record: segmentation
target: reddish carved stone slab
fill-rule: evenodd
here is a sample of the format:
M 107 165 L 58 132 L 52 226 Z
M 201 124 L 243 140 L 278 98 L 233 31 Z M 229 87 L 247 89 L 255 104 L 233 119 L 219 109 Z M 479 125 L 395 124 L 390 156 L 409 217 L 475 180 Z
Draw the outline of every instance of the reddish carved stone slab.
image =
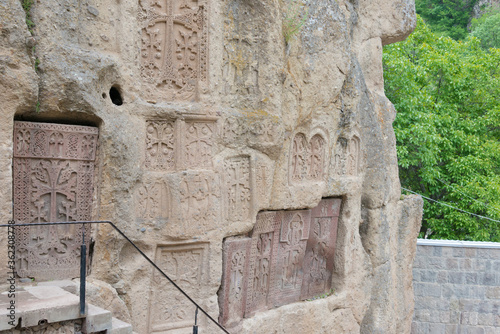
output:
M 307 244 L 306 254 L 304 260 L 304 275 L 302 285 L 301 299 L 309 299 L 325 293 L 329 291 L 331 287 L 331 280 L 334 267 L 334 260 L 337 232 L 339 211 L 340 212 L 341 199 L 322 199 L 317 207 L 312 209 L 311 220 L 311 230 Z
M 224 244 L 223 261 L 223 282 L 219 303 L 221 307 L 221 321 L 226 325 L 233 326 L 244 317 L 251 317 L 257 312 L 320 295 L 330 290 L 333 272 L 338 220 L 342 199 L 331 198 L 320 200 L 319 205 L 311 210 L 281 211 L 265 211 L 259 213 L 251 238 L 235 239 L 227 239 Z
M 14 219 L 19 223 L 91 220 L 94 166 L 98 129 L 93 127 L 44 123 L 14 122 L 14 159 L 13 163 L 14 183 L 13 193 L 14 201 Z M 16 233 L 17 253 L 17 272 L 22 277 L 35 277 L 39 280 L 79 277 L 79 249 L 81 242 L 82 226 L 60 226 L 19 228 Z M 86 231 L 88 236 L 90 231 L 87 226 Z
M 304 274 L 302 269 L 309 233 L 311 217 L 311 210 L 301 210 L 297 211 L 284 211 L 283 218 L 281 225 L 279 244 L 276 245 L 276 256 L 277 254 L 276 266 L 271 269 L 276 272 L 275 279 L 276 277 L 275 286 L 273 292 L 273 302 L 274 306 L 279 306 L 298 301 L 300 298 L 302 283 Z
M 220 318 L 220 322 L 226 326 L 238 321 L 243 318 L 245 307 L 247 290 L 248 264 L 247 266 L 250 250 L 251 238 L 244 238 L 242 239 L 229 239 L 224 242 L 223 255 L 223 273 L 221 293 L 219 301 L 221 307 Z
M 245 317 L 251 316 L 258 311 L 268 309 L 273 289 L 275 285 L 275 270 L 271 269 L 275 267 L 276 255 L 275 257 L 276 246 L 279 242 L 279 229 L 281 225 L 282 217 L 282 212 L 270 211 L 268 212 L 262 212 L 257 215 L 257 222 L 252 234 L 252 239 L 250 251 L 250 256 L 248 264 L 248 277 L 247 298 L 245 312 Z

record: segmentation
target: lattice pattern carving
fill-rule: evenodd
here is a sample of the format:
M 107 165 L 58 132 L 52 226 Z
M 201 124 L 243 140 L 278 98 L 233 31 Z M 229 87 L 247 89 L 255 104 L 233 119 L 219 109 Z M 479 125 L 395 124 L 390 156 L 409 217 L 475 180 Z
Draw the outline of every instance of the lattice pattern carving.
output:
M 14 183 L 14 219 L 19 223 L 32 223 L 87 220 L 91 219 L 94 166 L 98 128 L 44 123 L 15 122 L 14 131 L 14 159 L 13 163 Z M 70 278 L 79 276 L 79 250 L 81 243 L 82 226 L 71 225 L 59 227 L 54 226 L 22 228 L 17 229 L 17 272 L 22 277 L 35 277 L 40 280 L 66 277 Z M 90 231 L 88 225 L 85 229 L 87 236 Z
M 220 321 L 227 325 L 235 325 L 243 317 L 251 317 L 255 312 L 298 301 L 315 297 L 330 291 L 333 272 L 338 220 L 340 212 L 341 200 L 328 198 L 321 200 L 318 206 L 311 210 L 285 211 L 268 211 L 258 213 L 255 227 L 251 234 L 251 238 L 227 239 L 224 244 L 223 262 L 223 280 L 219 299 L 221 307 Z M 248 277 L 241 283 L 241 276 Z
M 177 0 L 141 0 L 142 11 L 141 16 L 143 24 L 142 31 L 141 62 L 141 73 L 145 82 L 151 86 L 157 97 L 162 96 L 166 99 L 191 100 L 196 97 L 199 82 L 207 82 L 208 52 L 208 5 L 207 1 Z

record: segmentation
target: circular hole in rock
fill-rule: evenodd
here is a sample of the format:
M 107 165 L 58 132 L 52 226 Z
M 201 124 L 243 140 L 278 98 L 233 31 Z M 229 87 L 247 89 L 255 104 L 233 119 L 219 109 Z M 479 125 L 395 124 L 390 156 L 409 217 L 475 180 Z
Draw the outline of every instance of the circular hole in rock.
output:
M 109 94 L 110 98 L 113 103 L 114 104 L 119 106 L 123 104 L 123 100 L 120 92 L 118 88 L 119 87 L 112 86 L 109 92 Z
M 106 93 L 102 93 L 102 98 L 106 98 L 107 96 L 107 94 Z

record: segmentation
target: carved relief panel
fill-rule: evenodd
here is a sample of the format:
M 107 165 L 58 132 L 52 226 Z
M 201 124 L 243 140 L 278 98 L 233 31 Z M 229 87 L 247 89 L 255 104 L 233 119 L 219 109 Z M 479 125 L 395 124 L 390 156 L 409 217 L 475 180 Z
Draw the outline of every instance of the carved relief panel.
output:
M 282 135 L 283 129 L 279 122 L 276 119 L 253 116 L 251 119 L 247 118 L 229 117 L 225 119 L 223 127 L 223 140 L 226 145 L 233 146 L 237 143 L 245 143 L 252 147 L 259 147 L 260 149 L 278 144 L 279 140 Z
M 155 263 L 178 285 L 189 294 L 199 295 L 203 287 L 203 282 L 208 281 L 208 243 L 193 243 L 191 244 L 185 244 L 162 246 L 157 247 L 155 258 Z M 172 330 L 192 328 L 195 308 L 187 298 L 178 292 L 169 281 L 156 271 L 154 271 L 151 285 L 149 311 L 149 333 L 164 332 Z
M 148 85 L 147 94 L 152 97 L 168 100 L 192 100 L 197 97 L 199 82 L 207 82 L 208 48 L 208 2 L 201 0 L 196 1 L 188 0 L 141 0 L 142 11 L 141 16 L 142 22 L 141 71 L 143 79 Z
M 338 219 L 342 199 L 326 198 L 321 200 L 318 206 L 310 210 L 282 211 L 269 211 L 259 212 L 255 226 L 250 238 L 231 238 L 224 241 L 223 268 L 223 278 L 219 302 L 221 309 L 221 322 L 226 325 L 234 325 L 243 317 L 250 317 L 259 311 L 264 311 L 270 308 L 311 298 L 327 293 L 331 289 L 336 243 Z M 240 306 L 244 303 L 244 313 Z M 242 282 L 240 277 L 246 277 Z
M 276 273 L 276 287 L 274 291 L 273 301 L 275 306 L 279 306 L 299 300 L 300 298 L 303 276 L 303 263 L 309 234 L 311 215 L 311 210 L 302 210 L 298 211 L 284 211 L 280 232 L 280 242 L 277 251 Z
M 174 170 L 175 166 L 175 155 L 176 151 L 175 138 L 175 123 L 172 121 L 147 121 L 146 128 L 146 151 L 145 166 L 147 169 L 164 171 Z
M 311 210 L 311 227 L 303 266 L 304 274 L 304 279 L 302 284 L 301 299 L 309 299 L 328 292 L 331 287 L 332 274 L 334 269 L 334 258 L 337 235 L 338 219 L 340 211 L 341 199 L 333 198 L 330 198 L 321 200 L 318 206 Z
M 185 231 L 190 225 L 198 227 L 206 227 L 215 224 L 218 220 L 219 216 L 220 198 L 220 181 L 217 174 L 210 172 L 198 173 L 183 173 L 180 179 L 179 190 L 179 196 L 175 202 L 178 203 L 176 214 L 180 225 L 182 225 Z
M 259 22 L 255 20 L 255 6 L 248 5 L 245 1 L 236 0 L 229 3 L 224 10 L 224 43 L 223 66 L 223 77 L 226 81 L 223 90 L 225 98 L 237 98 L 239 105 L 245 108 L 255 108 L 260 100 L 259 81 L 259 61 L 260 35 L 258 32 L 258 26 Z
M 243 318 L 245 309 L 247 291 L 248 275 L 248 259 L 250 251 L 251 238 L 243 238 L 241 239 L 229 239 L 224 242 L 223 255 L 223 279 L 221 294 L 219 300 L 219 305 L 221 305 L 221 311 L 219 321 L 227 325 L 229 321 L 233 322 L 238 321 Z
M 248 288 L 246 299 L 245 317 L 251 316 L 257 311 L 267 309 L 272 290 L 275 285 L 275 270 L 271 270 L 275 266 L 276 254 L 276 247 L 279 241 L 279 229 L 281 225 L 282 212 L 262 212 L 257 215 L 257 221 L 253 231 L 248 266 Z
M 170 190 L 166 182 L 161 179 L 156 180 L 148 179 L 139 186 L 136 191 L 136 198 L 135 200 L 137 217 L 147 220 L 156 219 L 167 219 L 170 215 Z
M 214 122 L 194 121 L 186 121 L 184 132 L 184 143 L 183 147 L 184 157 L 184 161 L 186 168 L 195 167 L 208 168 L 212 167 L 212 148 L 213 144 L 212 140 L 215 130 L 215 126 Z
M 14 159 L 13 163 L 14 185 L 13 191 L 14 203 L 14 219 L 19 223 L 32 223 L 85 220 L 91 220 L 94 168 L 94 163 L 97 144 L 98 128 L 44 123 L 14 122 Z M 22 277 L 35 277 L 40 280 L 65 277 L 69 278 L 79 276 L 79 252 L 81 241 L 81 226 L 70 225 L 61 227 L 51 226 L 45 227 L 19 228 L 17 235 L 17 272 Z M 91 231 L 86 226 L 86 232 Z
M 252 212 L 251 172 L 250 171 L 250 160 L 248 156 L 240 156 L 226 159 L 224 166 L 225 172 L 226 199 L 226 208 L 228 220 L 233 222 L 238 221 L 243 221 L 249 219 Z
M 146 131 L 144 167 L 149 170 L 156 171 L 173 171 L 181 169 L 200 168 L 212 168 L 212 155 L 213 138 L 216 128 L 216 120 L 212 118 L 207 119 L 203 118 L 180 120 L 152 120 L 146 121 Z
M 351 139 L 339 138 L 337 142 L 335 157 L 335 174 L 338 176 L 358 176 L 360 169 L 360 144 L 361 146 L 360 140 L 358 136 L 354 135 Z
M 311 139 L 307 140 L 306 135 L 299 132 L 294 137 L 292 141 L 289 166 L 289 176 L 290 182 L 295 183 L 305 181 L 319 181 L 323 180 L 325 166 L 327 146 L 324 137 L 320 134 L 315 134 Z

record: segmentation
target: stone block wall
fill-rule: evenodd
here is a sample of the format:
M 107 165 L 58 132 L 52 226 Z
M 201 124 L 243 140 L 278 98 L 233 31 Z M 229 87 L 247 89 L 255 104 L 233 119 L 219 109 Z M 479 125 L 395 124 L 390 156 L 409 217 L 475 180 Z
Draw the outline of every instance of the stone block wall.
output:
M 418 240 L 417 247 L 417 252 L 413 268 L 415 301 L 415 311 L 412 326 L 412 334 L 427 333 L 469 333 L 496 334 L 500 333 L 500 243 L 473 242 L 434 240 Z

